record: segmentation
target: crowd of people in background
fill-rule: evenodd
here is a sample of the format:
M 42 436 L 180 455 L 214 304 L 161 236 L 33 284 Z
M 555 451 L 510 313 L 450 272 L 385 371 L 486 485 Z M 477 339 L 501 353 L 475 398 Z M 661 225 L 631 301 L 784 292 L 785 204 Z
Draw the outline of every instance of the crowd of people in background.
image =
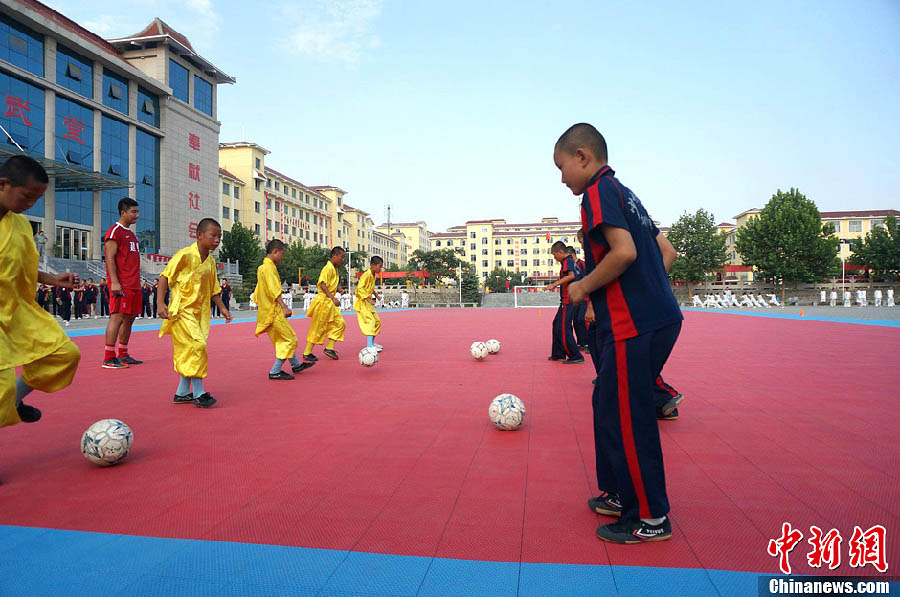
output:
M 95 283 L 92 277 L 80 282 L 71 289 L 52 287 L 42 284 L 37 288 L 36 299 L 39 306 L 60 319 L 68 326 L 71 320 L 109 318 L 110 312 L 109 288 L 106 278 L 101 278 L 100 283 Z M 158 280 L 151 281 L 144 279 L 142 283 L 142 313 L 136 318 L 157 318 L 156 312 Z M 164 302 L 168 304 L 169 299 L 168 291 Z

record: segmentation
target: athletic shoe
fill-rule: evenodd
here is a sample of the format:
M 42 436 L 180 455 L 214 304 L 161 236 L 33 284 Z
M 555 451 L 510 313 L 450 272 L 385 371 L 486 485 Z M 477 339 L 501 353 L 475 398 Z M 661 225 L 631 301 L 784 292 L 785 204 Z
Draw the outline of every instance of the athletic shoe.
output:
M 680 393 L 670 399 L 661 407 L 660 412 L 663 417 L 669 416 L 685 398 Z
M 596 377 L 592 380 L 592 384 L 595 385 L 597 384 L 599 378 L 597 377 Z
M 41 417 L 41 411 L 34 407 L 21 403 L 16 406 L 17 413 L 21 421 L 25 423 L 30 423 L 37 422 Z
M 622 512 L 622 506 L 619 496 L 616 494 L 605 493 L 602 495 L 588 499 L 588 504 L 591 510 L 599 514 L 616 517 L 620 517 Z
M 654 525 L 638 520 L 623 520 L 610 524 L 599 526 L 595 534 L 602 540 L 622 544 L 628 544 L 668 540 L 672 535 L 670 520 L 667 516 L 660 524 Z
M 300 365 L 291 367 L 293 373 L 298 373 L 313 366 L 316 363 L 310 362 L 304 362 L 306 363 L 301 363 Z
M 115 357 L 109 360 L 105 360 L 102 364 L 103 368 L 113 369 L 117 369 L 128 368 L 129 365 L 122 362 L 117 358 Z
M 69 327 L 70 323 L 69 321 L 65 321 L 65 323 L 64 321 L 65 327 Z
M 323 352 L 326 356 L 333 360 L 337 360 L 339 359 L 338 355 L 335 350 L 329 349 L 325 349 Z
M 124 357 L 119 357 L 119 361 L 127 365 L 136 365 L 141 364 L 144 362 L 135 359 L 129 355 L 125 355 Z
M 579 349 L 582 352 L 586 352 L 590 353 L 590 350 L 589 345 L 581 345 L 580 344 Z
M 670 415 L 664 415 L 660 412 L 657 412 L 657 419 L 662 420 L 674 420 L 678 419 L 679 415 L 678 408 L 676 408 L 668 414 Z
M 193 394 L 189 392 L 189 394 L 182 396 L 175 394 L 173 400 L 173 404 L 186 404 L 193 403 Z
M 315 355 L 311 354 L 303 354 L 302 357 L 303 360 L 309 362 L 314 362 L 318 361 L 318 359 Z
M 551 355 L 551 356 L 548 357 L 548 360 L 553 361 L 561 361 L 565 360 L 565 357 L 556 357 Z
M 375 345 L 374 343 L 374 348 L 379 352 L 381 352 L 383 350 L 383 346 L 376 343 Z
M 211 406 L 216 403 L 216 399 L 211 396 L 207 391 L 201 395 L 197 397 L 193 398 L 193 404 L 201 408 L 207 408 Z
M 564 359 L 562 362 L 564 364 L 579 364 L 584 362 L 585 361 L 584 357 L 579 354 L 579 355 L 573 358 L 572 357 Z
M 269 380 L 291 380 L 295 379 L 295 377 L 283 371 L 278 371 L 280 372 L 274 374 L 270 373 L 268 375 Z

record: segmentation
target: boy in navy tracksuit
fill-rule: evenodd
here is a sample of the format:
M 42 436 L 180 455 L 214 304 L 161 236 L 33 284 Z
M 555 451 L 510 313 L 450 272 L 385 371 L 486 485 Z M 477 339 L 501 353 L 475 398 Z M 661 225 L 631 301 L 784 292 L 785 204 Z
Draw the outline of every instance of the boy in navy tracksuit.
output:
M 561 265 L 559 279 L 545 287 L 545 291 L 551 291 L 560 286 L 560 304 L 552 325 L 552 350 L 548 360 L 561 361 L 565 364 L 583 363 L 584 359 L 579 350 L 573 332 L 573 322 L 578 307 L 570 303 L 568 288 L 575 279 L 576 275 L 574 260 L 566 253 L 566 245 L 559 240 L 551 246 L 551 252 L 553 256 Z
M 587 350 L 587 332 L 585 319 L 587 308 L 587 300 L 579 305 L 576 306 L 573 321 L 574 332 L 577 345 L 579 350 Z M 575 270 L 575 281 L 579 281 L 584 277 L 585 269 L 585 262 L 577 258 L 574 246 L 569 246 L 566 248 L 567 254 L 573 259 Z
M 617 522 L 598 527 L 598 538 L 617 543 L 635 543 L 668 539 L 672 536 L 662 454 L 654 401 L 654 385 L 680 333 L 682 315 L 669 285 L 665 266 L 656 238 L 659 232 L 636 195 L 620 183 L 607 164 L 606 142 L 592 125 L 578 124 L 565 131 L 554 147 L 554 161 L 562 173 L 562 181 L 575 195 L 583 195 L 581 213 L 587 271 L 584 280 L 570 284 L 567 294 L 575 305 L 590 297 L 596 321 L 597 339 L 601 340 L 598 381 L 593 392 L 598 484 L 604 493 L 588 503 L 594 511 L 621 518 Z

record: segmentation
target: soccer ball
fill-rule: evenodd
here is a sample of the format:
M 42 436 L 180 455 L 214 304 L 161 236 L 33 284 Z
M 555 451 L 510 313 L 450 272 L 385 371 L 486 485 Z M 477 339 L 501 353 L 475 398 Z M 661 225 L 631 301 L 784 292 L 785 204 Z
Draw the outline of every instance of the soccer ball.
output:
M 378 363 L 379 357 L 377 350 L 373 347 L 366 346 L 359 352 L 358 359 L 360 364 L 366 367 L 371 367 Z
M 492 354 L 497 354 L 500 350 L 501 344 L 498 340 L 494 339 L 488 339 L 485 343 L 489 353 Z
M 473 357 L 478 360 L 482 360 L 486 357 L 488 353 L 488 349 L 484 342 L 474 342 L 470 347 L 470 352 Z
M 522 401 L 516 396 L 512 394 L 501 394 L 493 399 L 489 408 L 489 416 L 492 423 L 500 430 L 515 430 L 519 428 L 524 420 L 526 410 Z
M 86 459 L 95 464 L 102 466 L 110 466 L 116 464 L 127 456 L 133 444 L 133 434 L 128 425 L 118 419 L 104 419 L 93 424 L 84 432 L 81 443 L 82 453 Z

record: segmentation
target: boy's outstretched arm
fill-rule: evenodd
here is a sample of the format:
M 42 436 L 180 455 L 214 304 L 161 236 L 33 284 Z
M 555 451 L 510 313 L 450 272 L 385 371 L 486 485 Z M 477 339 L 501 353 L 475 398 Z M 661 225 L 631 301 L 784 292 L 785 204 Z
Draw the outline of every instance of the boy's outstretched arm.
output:
M 586 276 L 580 281 L 571 283 L 568 290 L 570 299 L 574 304 L 578 304 L 584 300 L 586 296 L 616 279 L 634 262 L 637 257 L 636 249 L 629 230 L 605 224 L 600 224 L 601 230 L 610 248 L 608 252 L 590 274 Z
M 70 289 L 74 287 L 78 280 L 77 274 L 70 272 L 63 272 L 55 274 L 38 271 L 38 282 L 44 284 L 66 288 Z

